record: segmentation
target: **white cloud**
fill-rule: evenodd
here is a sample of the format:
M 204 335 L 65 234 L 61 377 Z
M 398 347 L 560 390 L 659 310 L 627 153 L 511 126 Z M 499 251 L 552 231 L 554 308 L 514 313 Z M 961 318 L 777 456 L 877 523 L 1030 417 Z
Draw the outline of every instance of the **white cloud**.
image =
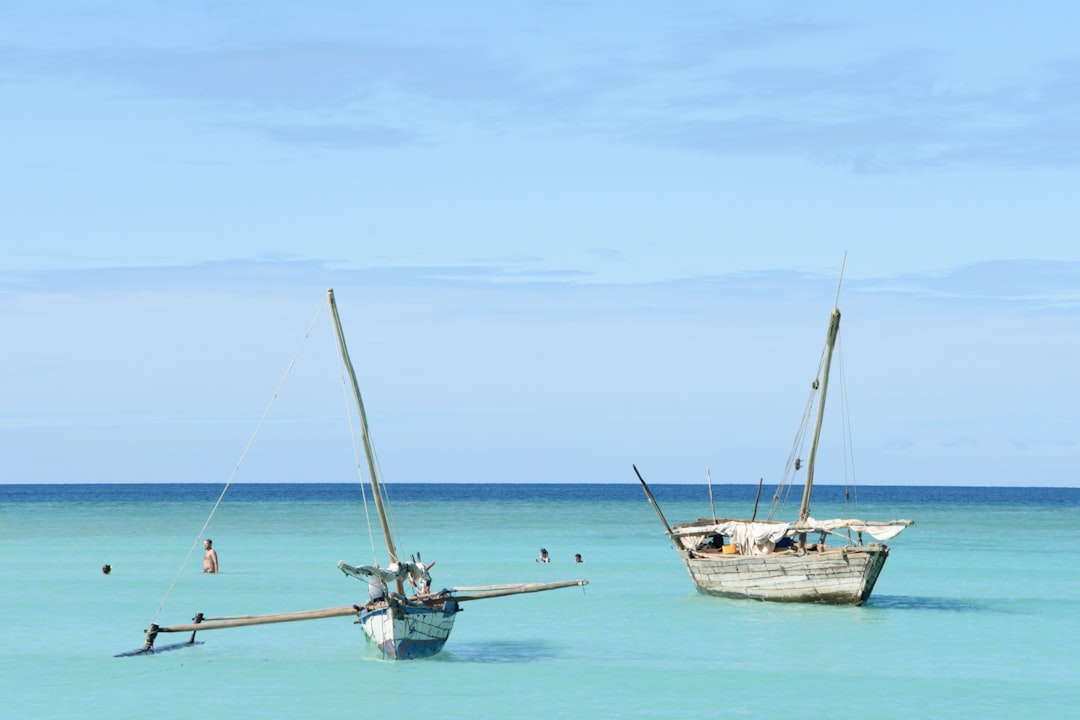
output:
M 93 457 L 98 474 L 117 480 L 144 481 L 149 456 L 186 456 L 154 471 L 156 480 L 191 481 L 194 464 L 226 472 L 272 393 L 330 284 L 335 286 L 384 463 L 396 480 L 431 481 L 466 472 L 476 481 L 630 481 L 623 471 L 634 461 L 671 481 L 695 481 L 707 465 L 727 483 L 777 479 L 815 369 L 836 279 L 779 271 L 637 285 L 491 281 L 490 277 L 439 279 L 437 269 L 330 271 L 313 263 L 238 263 L 187 268 L 87 272 L 6 289 L 0 311 L 12 341 L 0 355 L 0 374 L 17 380 L 4 388 L 5 453 L 12 476 L 40 482 L 87 475 L 78 468 Z M 849 281 L 841 291 L 845 372 L 863 484 L 995 484 L 1066 484 L 1075 428 L 1071 378 L 1080 321 L 1076 307 L 989 296 L 1005 269 L 1018 287 L 1032 289 L 1052 278 L 1067 283 L 1074 266 L 1018 263 L 1007 267 L 960 269 L 950 278 L 917 279 L 948 292 L 925 293 L 917 281 L 882 293 L 879 280 Z M 268 447 L 281 453 L 278 461 L 252 465 L 270 481 L 297 480 L 298 457 L 308 455 L 339 423 L 340 399 L 322 390 L 314 372 L 297 370 L 279 401 Z M 303 351 L 330 375 L 335 362 L 325 325 Z M 85 448 L 88 456 L 58 454 L 42 464 L 39 454 L 52 442 Z M 306 460 L 313 476 L 335 472 L 316 455 Z M 575 458 L 576 471 L 565 474 L 566 458 Z M 1019 477 L 1021 457 L 1030 477 Z

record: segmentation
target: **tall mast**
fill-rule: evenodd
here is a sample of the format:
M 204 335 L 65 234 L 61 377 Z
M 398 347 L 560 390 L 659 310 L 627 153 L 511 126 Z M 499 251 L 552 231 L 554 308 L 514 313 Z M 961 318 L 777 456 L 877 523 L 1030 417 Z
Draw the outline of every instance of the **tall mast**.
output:
M 800 520 L 806 520 L 809 516 L 809 506 L 813 483 L 815 463 L 822 424 L 832 356 L 838 332 L 840 319 L 840 311 L 835 305 L 830 320 L 820 387 L 820 394 L 813 436 L 808 459 L 807 473 L 799 514 Z
M 370 481 L 378 514 L 384 535 L 391 563 L 398 562 L 396 551 L 391 532 L 376 471 L 376 465 L 370 439 L 365 410 L 356 375 L 348 352 L 345 338 L 335 300 L 333 288 L 329 288 L 327 292 L 333 320 L 343 361 L 349 375 L 360 418 L 362 440 L 369 472 Z M 401 580 L 398 580 L 398 593 L 403 592 Z

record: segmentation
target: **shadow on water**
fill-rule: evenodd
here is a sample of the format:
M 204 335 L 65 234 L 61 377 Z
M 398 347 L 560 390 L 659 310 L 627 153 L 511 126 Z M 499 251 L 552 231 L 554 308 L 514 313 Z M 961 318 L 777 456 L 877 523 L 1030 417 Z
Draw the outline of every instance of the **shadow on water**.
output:
M 931 610 L 964 613 L 989 611 L 989 607 L 981 603 L 970 600 L 960 600 L 951 598 L 886 595 L 874 595 L 863 607 L 867 609 Z
M 149 656 L 158 654 L 169 651 L 192 648 L 196 646 L 204 645 L 203 641 L 196 641 L 192 642 L 186 642 L 176 643 L 155 647 L 149 650 L 140 648 L 114 654 L 113 657 L 119 658 L 122 657 L 128 657 Z
M 552 659 L 556 656 L 552 649 L 544 644 L 529 642 L 500 641 L 484 643 L 455 643 L 452 650 L 445 651 L 437 657 L 445 661 L 473 663 L 528 663 Z

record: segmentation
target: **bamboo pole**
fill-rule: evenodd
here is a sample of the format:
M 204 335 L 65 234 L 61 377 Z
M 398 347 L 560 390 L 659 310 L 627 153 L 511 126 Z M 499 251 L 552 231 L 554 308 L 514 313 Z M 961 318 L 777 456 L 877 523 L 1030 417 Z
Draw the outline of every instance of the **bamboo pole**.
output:
M 799 517 L 800 521 L 805 521 L 809 516 L 809 505 L 813 486 L 817 451 L 821 432 L 830 373 L 830 368 L 839 328 L 841 314 L 838 307 L 840 288 L 846 263 L 846 252 L 845 252 L 837 288 L 837 293 L 830 319 L 822 367 L 820 389 L 816 418 L 808 461 L 807 473 L 800 506 Z M 805 545 L 805 533 L 800 538 L 800 546 Z
M 673 537 L 673 532 L 671 528 L 659 507 L 649 487 L 635 465 L 632 465 L 634 471 L 640 481 L 650 503 L 663 524 L 668 535 Z
M 708 486 L 710 502 L 710 507 L 712 515 L 712 518 L 715 522 L 716 518 L 714 499 L 712 483 L 711 478 L 711 469 L 707 468 L 707 472 Z
M 804 522 L 809 516 L 809 506 L 813 485 L 817 451 L 821 432 L 832 358 L 840 322 L 840 311 L 835 306 L 831 315 L 827 338 L 819 391 L 819 396 L 816 419 L 811 443 L 805 483 L 800 508 L 799 519 Z
M 461 602 L 507 596 L 511 595 L 538 592 L 576 586 L 584 586 L 588 584 L 588 580 L 570 580 L 545 583 L 526 583 L 470 587 L 454 587 L 452 592 L 466 591 L 475 593 L 471 595 L 454 595 L 445 599 Z
M 752 521 L 756 520 L 756 516 L 758 508 L 761 492 L 763 485 L 763 477 L 759 479 L 759 485 L 756 496 L 755 501 L 753 513 L 751 520 Z
M 306 611 L 247 616 L 239 616 L 215 620 L 167 626 L 157 628 L 157 633 L 184 632 L 191 632 L 266 624 L 270 624 L 355 615 L 358 611 L 353 605 Z

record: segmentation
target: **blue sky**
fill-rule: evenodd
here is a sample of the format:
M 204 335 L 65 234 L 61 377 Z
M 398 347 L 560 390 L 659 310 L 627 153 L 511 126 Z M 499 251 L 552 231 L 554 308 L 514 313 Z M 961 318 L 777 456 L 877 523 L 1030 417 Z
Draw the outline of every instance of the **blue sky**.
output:
M 1080 164 L 1080 54 L 1075 45 L 1077 10 L 1066 4 L 905 3 L 631 2 L 296 3 L 265 2 L 15 2 L 0 4 L 0 139 L 4 160 L 0 183 L 0 328 L 0 482 L 221 482 L 228 476 L 329 286 L 335 286 L 360 372 L 385 474 L 393 481 L 633 482 L 631 462 L 656 482 L 734 482 L 779 479 L 813 374 L 845 251 L 848 259 L 840 299 L 846 389 L 859 483 L 1078 486 L 1079 391 L 1073 373 L 1080 350 L 1080 217 L 1074 198 Z M 284 393 L 237 479 L 241 481 L 347 480 L 327 444 L 338 417 L 316 403 L 315 376 L 297 372 L 299 394 Z M 823 454 L 818 482 L 842 482 L 843 467 Z

